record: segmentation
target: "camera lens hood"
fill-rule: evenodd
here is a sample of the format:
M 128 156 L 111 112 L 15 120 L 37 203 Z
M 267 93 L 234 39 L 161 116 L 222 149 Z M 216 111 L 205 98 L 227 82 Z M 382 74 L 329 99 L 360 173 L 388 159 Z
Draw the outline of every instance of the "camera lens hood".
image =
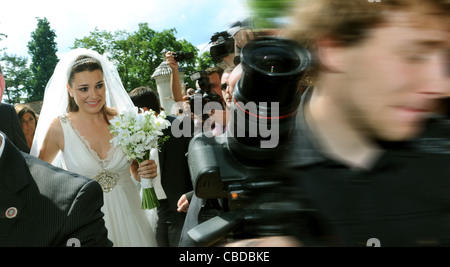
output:
M 252 41 L 248 43 L 242 48 L 240 60 L 243 69 L 243 73 L 241 78 L 237 84 L 234 93 L 235 99 L 244 103 L 251 101 L 256 102 L 279 102 L 282 113 L 290 112 L 299 103 L 293 103 L 292 99 L 298 92 L 299 82 L 305 71 L 311 65 L 311 55 L 309 51 L 291 40 L 275 37 L 264 37 Z M 287 112 L 282 112 L 283 108 Z
M 288 139 L 293 126 L 301 98 L 300 81 L 305 71 L 311 64 L 311 55 L 308 50 L 298 45 L 292 40 L 274 37 L 266 37 L 253 40 L 242 48 L 241 54 L 242 76 L 235 86 L 233 95 L 234 99 L 232 115 L 228 124 L 228 147 L 234 156 L 240 161 L 250 165 L 256 165 L 265 164 L 282 155 L 284 142 Z M 273 139 L 281 141 L 274 147 L 259 147 L 262 141 L 266 142 L 274 136 L 266 136 L 261 130 L 269 129 L 278 137 Z

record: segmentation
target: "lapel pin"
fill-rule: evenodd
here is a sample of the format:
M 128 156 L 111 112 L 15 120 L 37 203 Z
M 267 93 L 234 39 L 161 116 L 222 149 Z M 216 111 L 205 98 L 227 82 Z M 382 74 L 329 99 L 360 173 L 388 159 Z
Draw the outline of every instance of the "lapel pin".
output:
M 13 207 L 11 207 L 7 209 L 5 213 L 6 217 L 10 219 L 16 217 L 17 213 L 17 208 Z

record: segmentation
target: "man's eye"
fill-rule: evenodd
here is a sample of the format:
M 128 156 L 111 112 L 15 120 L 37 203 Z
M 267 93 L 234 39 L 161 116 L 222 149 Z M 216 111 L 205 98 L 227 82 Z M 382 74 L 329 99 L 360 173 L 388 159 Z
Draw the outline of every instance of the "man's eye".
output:
M 411 62 L 421 62 L 426 60 L 428 58 L 425 55 L 421 54 L 411 54 L 406 57 L 407 60 Z

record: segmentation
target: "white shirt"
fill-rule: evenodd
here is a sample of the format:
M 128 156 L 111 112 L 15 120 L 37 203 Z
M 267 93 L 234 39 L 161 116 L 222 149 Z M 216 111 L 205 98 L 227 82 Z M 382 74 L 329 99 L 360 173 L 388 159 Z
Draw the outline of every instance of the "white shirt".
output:
M 1 159 L 4 150 L 5 144 L 5 136 L 4 138 L 3 134 L 0 133 L 0 139 L 1 143 L 0 148 L 0 157 Z

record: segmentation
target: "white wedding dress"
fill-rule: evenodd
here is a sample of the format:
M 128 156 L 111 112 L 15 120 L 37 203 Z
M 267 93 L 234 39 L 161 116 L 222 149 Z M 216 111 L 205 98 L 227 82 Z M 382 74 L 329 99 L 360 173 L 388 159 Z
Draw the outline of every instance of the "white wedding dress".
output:
M 72 127 L 70 121 L 63 115 L 59 117 L 63 128 L 65 145 L 62 155 L 64 159 L 67 170 L 97 180 L 103 188 L 104 194 L 104 204 L 102 208 L 104 215 L 105 224 L 108 231 L 108 237 L 114 244 L 114 246 L 125 247 L 140 247 L 157 246 L 155 234 L 149 219 L 145 211 L 141 209 L 141 199 L 137 188 L 130 175 L 130 163 L 126 158 L 122 151 L 111 146 L 107 159 L 100 159 L 97 153 L 91 149 L 89 143 Z

